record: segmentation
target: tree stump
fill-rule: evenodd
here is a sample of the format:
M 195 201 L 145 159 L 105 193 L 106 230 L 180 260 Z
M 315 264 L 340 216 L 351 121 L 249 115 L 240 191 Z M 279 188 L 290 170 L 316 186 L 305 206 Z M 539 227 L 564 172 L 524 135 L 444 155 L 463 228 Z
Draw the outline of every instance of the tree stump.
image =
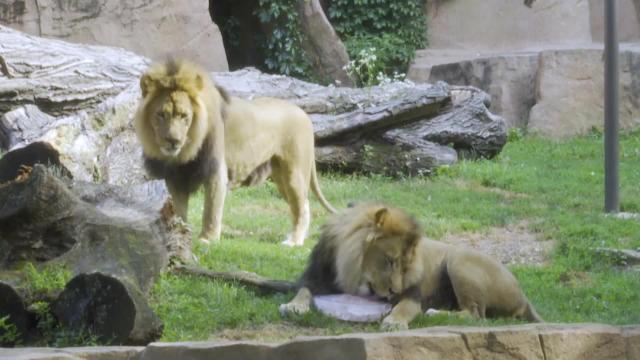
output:
M 0 269 L 13 269 L 26 262 L 61 265 L 75 275 L 53 302 L 52 308 L 60 324 L 75 330 L 87 330 L 101 341 L 113 344 L 143 344 L 159 339 L 163 325 L 147 304 L 146 296 L 159 275 L 169 264 L 172 258 L 190 258 L 190 233 L 186 227 L 174 214 L 170 203 L 165 203 L 166 193 L 154 190 L 154 183 L 129 188 L 80 182 L 70 183 L 57 177 L 54 171 L 37 164 L 30 173 L 22 174 L 17 180 L 0 185 Z M 16 309 L 16 300 L 6 304 L 0 302 L 0 314 L 10 314 L 14 318 L 20 318 L 20 311 Z M 10 293 L 5 284 L 4 293 Z

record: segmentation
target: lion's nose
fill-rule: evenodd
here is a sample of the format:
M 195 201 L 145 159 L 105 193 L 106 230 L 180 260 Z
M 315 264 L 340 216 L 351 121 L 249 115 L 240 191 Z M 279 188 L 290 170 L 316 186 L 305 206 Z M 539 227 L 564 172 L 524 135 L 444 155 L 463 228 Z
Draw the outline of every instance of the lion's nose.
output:
M 178 146 L 179 142 L 179 140 L 175 138 L 171 137 L 166 137 L 165 140 L 166 141 L 174 148 Z

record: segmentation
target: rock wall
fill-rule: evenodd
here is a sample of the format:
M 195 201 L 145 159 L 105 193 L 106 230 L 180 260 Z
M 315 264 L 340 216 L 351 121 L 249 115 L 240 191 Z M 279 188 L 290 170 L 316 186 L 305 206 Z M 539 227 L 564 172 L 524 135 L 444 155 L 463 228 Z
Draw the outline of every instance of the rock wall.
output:
M 509 127 L 516 127 L 545 136 L 559 138 L 583 134 L 593 129 L 602 129 L 604 116 L 604 67 L 602 46 L 585 44 L 581 46 L 551 48 L 542 50 L 529 50 L 502 52 L 482 52 L 462 50 L 428 49 L 419 51 L 409 71 L 408 77 L 415 82 L 429 82 L 444 81 L 456 85 L 473 85 L 491 94 L 491 111 L 503 115 Z M 640 126 L 640 43 L 634 44 L 622 44 L 620 48 L 620 128 L 625 129 L 634 129 Z
M 603 0 L 536 0 L 531 9 L 523 6 L 522 1 L 488 0 L 452 0 L 442 1 L 432 0 L 427 2 L 426 9 L 429 24 L 428 35 L 431 48 L 497 50 L 508 50 L 543 47 L 550 44 L 559 45 L 587 44 L 596 41 L 602 42 L 604 4 Z M 627 42 L 640 40 L 640 25 L 637 9 L 637 0 L 618 0 L 619 15 L 618 26 L 620 40 Z
M 184 56 L 200 63 L 211 71 L 227 71 L 228 66 L 220 31 L 210 18 L 207 0 L 174 1 L 164 0 L 88 0 L 84 1 L 70 0 L 2 0 L 0 4 L 0 24 L 34 35 L 62 39 L 74 42 L 115 46 L 124 48 L 153 59 L 160 59 L 171 54 Z
M 38 359 L 42 360 L 73 359 L 147 360 L 156 359 L 170 360 L 195 359 L 241 359 L 282 360 L 297 359 L 314 360 L 318 359 L 337 360 L 345 359 L 374 360 L 404 359 L 475 360 L 513 359 L 566 360 L 640 360 L 640 326 L 636 325 L 619 327 L 599 324 L 541 324 L 482 328 L 468 327 L 433 327 L 393 333 L 349 334 L 332 337 L 302 337 L 283 343 L 236 342 L 224 341 L 172 343 L 153 343 L 145 347 L 107 347 L 52 349 L 36 348 L 0 349 L 0 359 Z
M 430 48 L 418 51 L 408 71 L 408 78 L 416 82 L 444 81 L 456 85 L 473 85 L 489 93 L 492 99 L 490 110 L 504 117 L 509 127 L 516 127 L 546 136 L 558 138 L 583 134 L 594 128 L 603 129 L 603 108 L 604 64 L 603 60 L 604 0 L 536 0 L 531 8 L 524 7 L 521 1 L 485 0 L 481 2 L 470 0 L 456 0 L 440 1 L 427 1 L 426 10 L 429 16 Z M 633 129 L 640 126 L 640 11 L 640 0 L 618 0 L 618 35 L 621 42 L 620 69 L 620 124 L 622 129 Z

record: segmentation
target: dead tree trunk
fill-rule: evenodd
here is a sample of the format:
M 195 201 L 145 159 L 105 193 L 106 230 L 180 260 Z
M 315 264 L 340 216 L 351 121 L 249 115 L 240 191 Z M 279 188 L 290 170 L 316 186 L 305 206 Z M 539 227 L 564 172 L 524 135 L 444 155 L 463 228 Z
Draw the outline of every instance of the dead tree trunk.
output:
M 154 193 L 151 185 L 125 188 L 87 183 L 68 184 L 42 165 L 36 165 L 29 174 L 23 174 L 17 180 L 0 185 L 0 269 L 10 269 L 21 263 L 52 264 L 66 268 L 75 275 L 52 303 L 52 308 L 59 322 L 72 330 L 86 330 L 95 335 L 102 341 L 114 344 L 144 344 L 159 338 L 163 325 L 147 304 L 146 296 L 156 278 L 168 266 L 171 256 L 188 257 L 190 234 L 173 215 L 170 205 L 163 207 L 165 196 L 164 192 Z M 0 307 L 0 314 L 20 314 L 7 305 Z
M 339 82 L 343 86 L 354 86 L 353 80 L 349 77 L 344 68 L 347 64 L 349 59 L 346 48 L 326 17 L 319 0 L 298 0 L 298 13 L 300 13 L 302 29 L 308 41 L 304 43 L 307 54 L 311 56 L 314 69 L 317 74 L 324 78 Z

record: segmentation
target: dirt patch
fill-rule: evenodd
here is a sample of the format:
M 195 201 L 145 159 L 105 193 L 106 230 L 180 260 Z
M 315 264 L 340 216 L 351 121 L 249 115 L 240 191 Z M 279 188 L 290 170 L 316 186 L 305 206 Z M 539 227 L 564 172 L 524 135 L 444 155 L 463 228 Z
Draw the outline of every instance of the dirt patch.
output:
M 492 228 L 485 232 L 479 233 L 469 233 L 447 234 L 440 241 L 460 246 L 464 246 L 472 248 L 487 254 L 497 259 L 504 264 L 511 265 L 542 265 L 546 263 L 548 259 L 548 255 L 553 246 L 553 241 L 549 240 L 541 240 L 533 233 L 528 230 L 528 222 L 524 221 L 519 223 L 502 228 Z
M 515 192 L 495 187 L 489 187 L 476 183 L 468 182 L 460 179 L 456 179 L 452 182 L 456 187 L 460 189 L 471 190 L 478 192 L 487 192 L 497 194 L 502 196 L 506 199 L 528 198 L 529 195 L 522 193 Z
M 225 329 L 215 333 L 211 336 L 211 340 L 221 339 L 237 341 L 243 340 L 252 340 L 270 342 L 279 342 L 285 340 L 290 340 L 302 336 L 325 336 L 330 334 L 329 329 L 302 327 L 287 323 L 280 323 L 278 324 L 268 324 L 261 326 L 251 327 L 247 328 Z

